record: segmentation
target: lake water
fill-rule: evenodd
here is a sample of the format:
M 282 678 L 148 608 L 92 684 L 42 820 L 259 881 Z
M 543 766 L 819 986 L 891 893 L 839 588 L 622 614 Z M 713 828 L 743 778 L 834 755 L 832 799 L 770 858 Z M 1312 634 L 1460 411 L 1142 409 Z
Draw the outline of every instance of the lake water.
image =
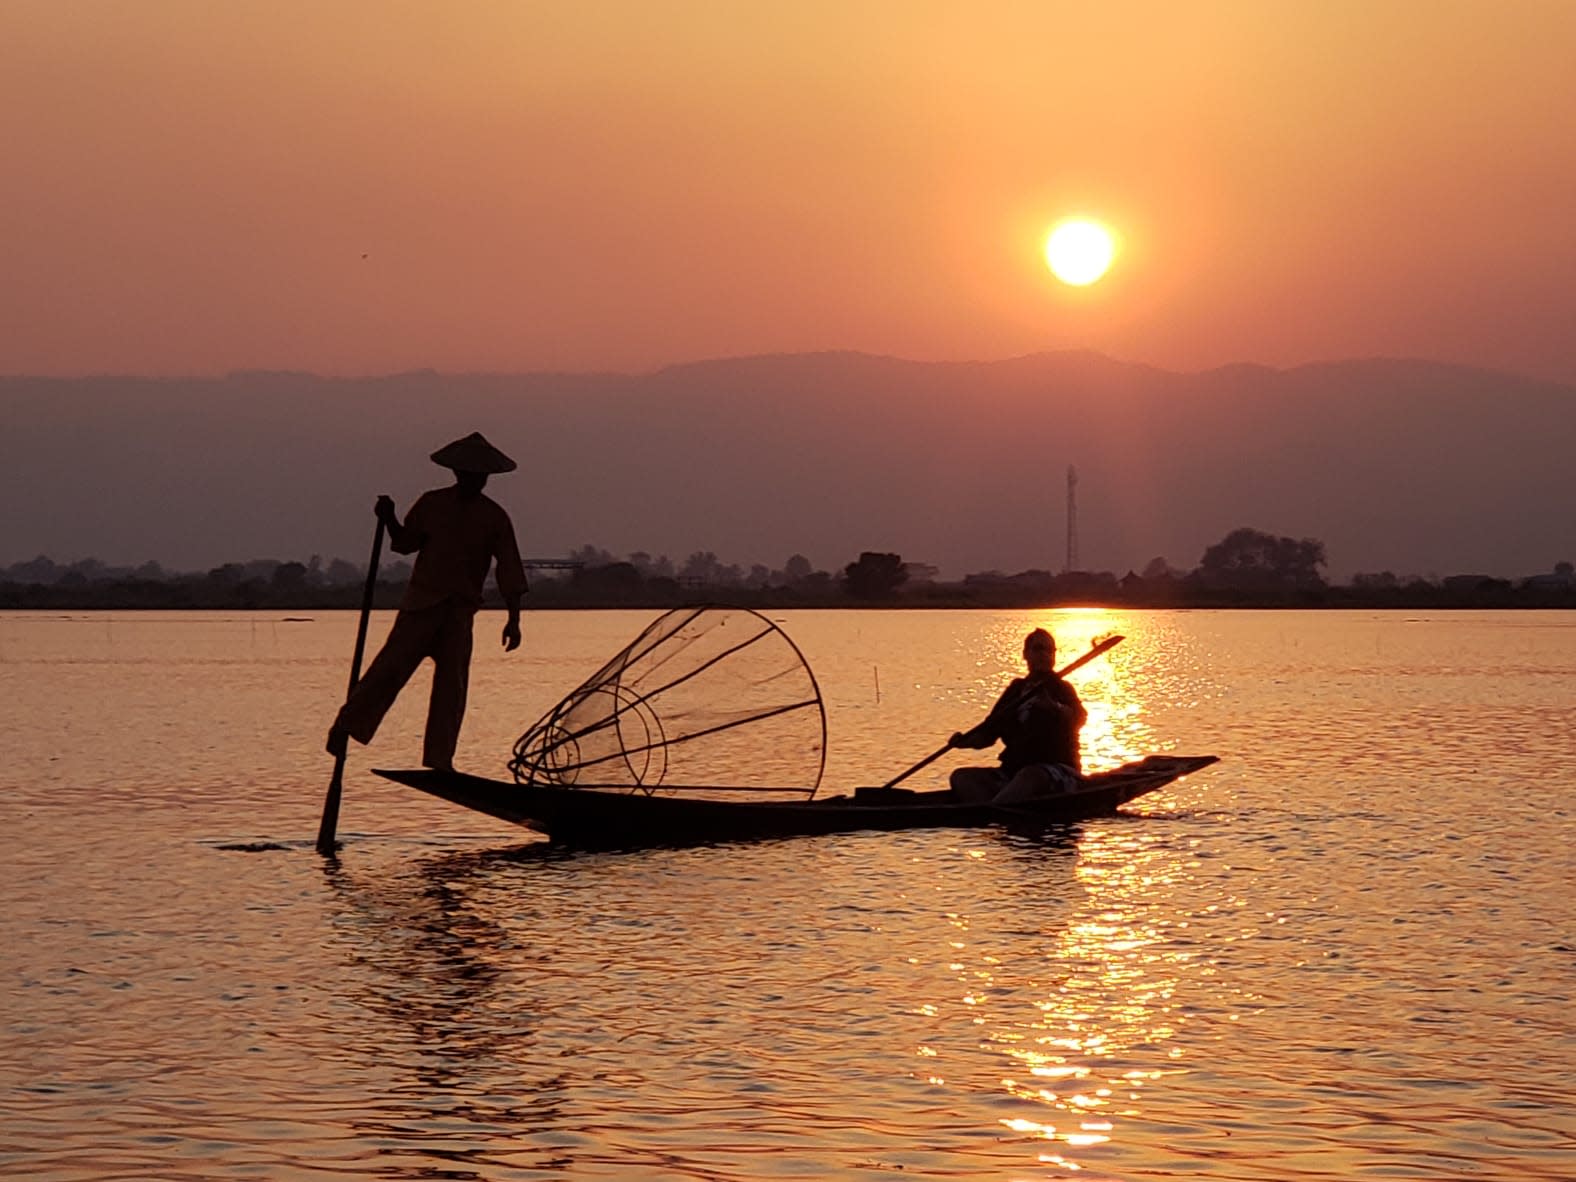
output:
M 0 779 L 5 987 L 0 996 L 0 1175 L 38 1179 L 1252 1179 L 1570 1179 L 1576 1176 L 1576 866 L 1576 614 L 773 612 L 814 666 L 828 704 L 827 792 L 886 780 L 977 719 L 1015 669 L 1025 628 L 1048 624 L 1068 659 L 1109 631 L 1128 639 L 1074 677 L 1090 709 L 1087 764 L 1101 768 L 1148 750 L 1220 754 L 1223 762 L 1068 836 L 1032 840 L 992 830 L 865 834 L 645 853 L 561 854 L 516 830 L 371 777 L 369 766 L 413 766 L 419 753 L 425 682 L 412 684 L 371 749 L 353 748 L 335 861 L 311 852 L 330 763 L 319 743 L 345 682 L 355 615 L 0 615 Z M 499 776 L 516 736 L 655 616 L 653 612 L 532 613 L 522 653 L 495 651 L 500 614 L 482 616 L 461 767 Z M 911 782 L 940 784 L 951 756 Z

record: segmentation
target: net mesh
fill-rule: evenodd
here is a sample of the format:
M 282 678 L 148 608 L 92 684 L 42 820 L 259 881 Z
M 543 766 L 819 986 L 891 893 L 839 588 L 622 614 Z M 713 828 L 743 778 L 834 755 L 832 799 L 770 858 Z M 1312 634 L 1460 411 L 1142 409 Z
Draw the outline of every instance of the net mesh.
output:
M 660 617 L 532 727 L 516 742 L 510 767 L 517 781 L 527 785 L 654 791 L 745 790 L 815 794 L 825 762 L 825 716 L 819 688 L 801 652 L 778 626 L 749 608 L 679 608 Z

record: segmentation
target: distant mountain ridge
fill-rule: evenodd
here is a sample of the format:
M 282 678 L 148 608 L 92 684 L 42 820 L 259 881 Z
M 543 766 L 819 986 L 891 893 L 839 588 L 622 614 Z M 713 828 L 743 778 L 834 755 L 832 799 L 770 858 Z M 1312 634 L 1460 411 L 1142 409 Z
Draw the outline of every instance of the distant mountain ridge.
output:
M 1572 461 L 1576 446 L 1576 388 L 1432 361 L 1380 359 L 1322 362 L 1281 370 L 1245 364 L 1183 374 L 1081 351 L 980 362 L 918 362 L 859 353 L 803 353 L 688 362 L 645 374 L 403 374 L 359 379 L 248 371 L 223 378 L 0 378 L 0 494 L 12 511 L 0 537 L 0 565 L 45 554 L 192 568 L 255 557 L 359 556 L 371 531 L 371 498 L 387 490 L 402 502 L 445 477 L 425 459 L 443 441 L 479 428 L 522 463 L 489 488 L 514 515 L 527 551 L 547 556 L 590 542 L 617 553 L 714 551 L 727 561 L 778 566 L 793 552 L 833 569 L 871 548 L 938 565 L 951 577 L 978 570 L 1061 569 L 1065 556 L 1065 470 L 1078 468 L 1080 566 L 1122 572 L 1160 556 L 1187 567 L 1236 525 L 1325 540 L 1334 572 L 1534 574 L 1576 554 Z

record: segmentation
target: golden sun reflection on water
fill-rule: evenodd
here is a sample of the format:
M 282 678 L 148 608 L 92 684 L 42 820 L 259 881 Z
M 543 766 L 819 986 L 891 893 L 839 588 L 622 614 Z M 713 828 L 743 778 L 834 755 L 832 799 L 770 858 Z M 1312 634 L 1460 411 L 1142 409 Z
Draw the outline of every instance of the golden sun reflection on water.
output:
M 1194 999 L 1212 992 L 1209 971 L 1179 937 L 1188 921 L 1178 918 L 1177 896 L 1188 880 L 1190 856 L 1155 836 L 1118 829 L 1085 832 L 1073 876 L 1085 894 L 1083 904 L 1059 926 L 1048 931 L 1043 963 L 1051 970 L 1037 982 L 1034 1018 L 989 1014 L 985 1039 L 1013 1065 L 999 1085 L 1010 1099 L 1039 1108 L 1042 1114 L 1000 1117 L 1001 1126 L 1030 1140 L 1060 1144 L 1069 1154 L 1041 1152 L 1038 1161 L 1070 1171 L 1086 1171 L 1095 1164 L 1081 1157 L 1120 1138 L 1123 1120 L 1143 1119 L 1145 1089 L 1166 1077 L 1187 1074 L 1179 1037 L 1190 1010 L 1178 1001 L 1183 992 Z

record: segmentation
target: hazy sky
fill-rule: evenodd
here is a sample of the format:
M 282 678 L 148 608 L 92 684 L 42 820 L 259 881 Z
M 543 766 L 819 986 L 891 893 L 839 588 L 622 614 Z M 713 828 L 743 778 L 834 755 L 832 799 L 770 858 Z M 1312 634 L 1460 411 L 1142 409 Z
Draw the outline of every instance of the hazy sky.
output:
M 1576 3 L 1571 0 L 1259 0 L 1155 3 L 568 0 L 558 3 L 367 0 L 0 0 L 0 372 L 203 374 L 262 367 L 357 375 L 402 370 L 644 370 L 675 361 L 759 352 L 854 349 L 921 359 L 992 358 L 1074 346 L 1174 368 L 1378 355 L 1427 356 L 1576 383 Z M 1038 253 L 1046 228 L 1069 211 L 1104 217 L 1123 235 L 1123 251 L 1110 277 L 1086 291 L 1059 286 Z

